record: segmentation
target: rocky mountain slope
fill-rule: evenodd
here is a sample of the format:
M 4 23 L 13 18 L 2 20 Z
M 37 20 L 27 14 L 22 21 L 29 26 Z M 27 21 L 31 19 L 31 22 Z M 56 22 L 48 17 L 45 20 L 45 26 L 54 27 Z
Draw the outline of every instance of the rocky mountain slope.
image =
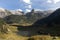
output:
M 0 18 L 3 18 L 9 15 L 24 15 L 24 12 L 23 11 L 19 9 L 15 10 L 9 10 L 2 8 L 0 8 Z M 27 16 L 34 15 L 38 15 L 44 17 L 48 15 L 54 11 L 52 10 L 50 10 L 44 11 L 32 9 L 32 11 L 31 12 L 27 12 L 26 14 Z M 33 11 L 35 12 L 32 12 Z
M 23 34 L 22 33 L 27 33 L 25 34 L 24 35 L 30 36 L 32 35 L 36 35 L 40 34 L 38 35 L 42 34 L 49 35 L 47 34 L 58 36 L 60 36 L 60 8 L 56 10 L 53 12 L 53 13 L 46 17 L 38 20 L 30 26 L 17 26 L 19 31 L 22 36 Z M 23 32 L 21 32 L 21 31 L 22 31 Z
M 2 8 L 0 8 L 0 18 L 3 18 L 10 15 L 23 15 L 23 12 L 19 10 L 9 10 Z

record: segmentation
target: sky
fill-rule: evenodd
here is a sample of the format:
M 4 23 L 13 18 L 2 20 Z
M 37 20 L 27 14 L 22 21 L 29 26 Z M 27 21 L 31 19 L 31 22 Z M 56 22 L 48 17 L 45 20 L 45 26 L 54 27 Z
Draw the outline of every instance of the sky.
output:
M 0 8 L 4 8 L 10 10 L 14 10 L 19 9 L 25 11 L 30 11 L 32 9 L 37 9 L 44 10 L 55 9 L 60 8 L 60 0 L 0 0 Z

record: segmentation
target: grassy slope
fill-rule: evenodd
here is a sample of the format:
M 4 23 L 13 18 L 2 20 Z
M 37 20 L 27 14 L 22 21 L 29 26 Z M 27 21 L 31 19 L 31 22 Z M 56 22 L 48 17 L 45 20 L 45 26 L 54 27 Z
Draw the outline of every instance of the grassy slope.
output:
M 30 38 L 28 37 L 19 36 L 14 33 L 10 33 L 8 34 L 7 34 L 5 39 L 3 40 L 28 40 Z M 48 35 L 37 35 L 35 36 L 30 37 L 33 38 L 36 40 L 52 40 L 52 37 Z M 60 38 L 58 37 L 56 37 L 56 40 L 60 40 Z
M 28 40 L 29 38 L 29 37 L 25 37 L 15 34 L 17 33 L 14 33 L 18 31 L 16 27 L 14 26 L 5 25 L 8 26 L 8 31 L 9 29 L 8 34 L 4 34 L 0 33 L 0 39 L 3 38 L 1 39 L 8 40 Z M 52 37 L 49 35 L 38 35 L 34 36 L 30 37 L 30 38 L 34 38 L 36 40 L 52 40 Z M 60 40 L 60 37 L 56 37 L 56 40 Z

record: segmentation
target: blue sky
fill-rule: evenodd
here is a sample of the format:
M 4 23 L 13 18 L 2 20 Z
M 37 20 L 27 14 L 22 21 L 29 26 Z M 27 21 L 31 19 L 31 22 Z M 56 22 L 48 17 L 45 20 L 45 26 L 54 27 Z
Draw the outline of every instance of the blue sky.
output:
M 50 9 L 55 9 L 60 7 L 60 0 L 0 0 L 0 8 L 4 8 L 9 10 L 13 10 L 20 9 L 26 11 L 24 10 L 29 11 L 34 8 L 35 9 L 47 10 Z

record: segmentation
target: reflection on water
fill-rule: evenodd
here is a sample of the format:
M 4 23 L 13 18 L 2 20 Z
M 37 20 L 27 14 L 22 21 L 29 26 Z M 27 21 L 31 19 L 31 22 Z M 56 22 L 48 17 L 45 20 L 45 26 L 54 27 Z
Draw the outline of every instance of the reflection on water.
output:
M 31 36 L 36 34 L 38 34 L 32 31 L 20 31 L 19 30 L 18 35 L 25 36 Z
M 17 27 L 18 31 L 18 34 L 24 36 L 32 36 L 38 34 L 37 31 L 38 29 L 39 31 L 40 27 L 30 26 L 25 27 L 19 26 Z
M 23 36 L 27 36 L 31 34 L 30 33 L 29 31 L 19 31 L 18 34 Z

